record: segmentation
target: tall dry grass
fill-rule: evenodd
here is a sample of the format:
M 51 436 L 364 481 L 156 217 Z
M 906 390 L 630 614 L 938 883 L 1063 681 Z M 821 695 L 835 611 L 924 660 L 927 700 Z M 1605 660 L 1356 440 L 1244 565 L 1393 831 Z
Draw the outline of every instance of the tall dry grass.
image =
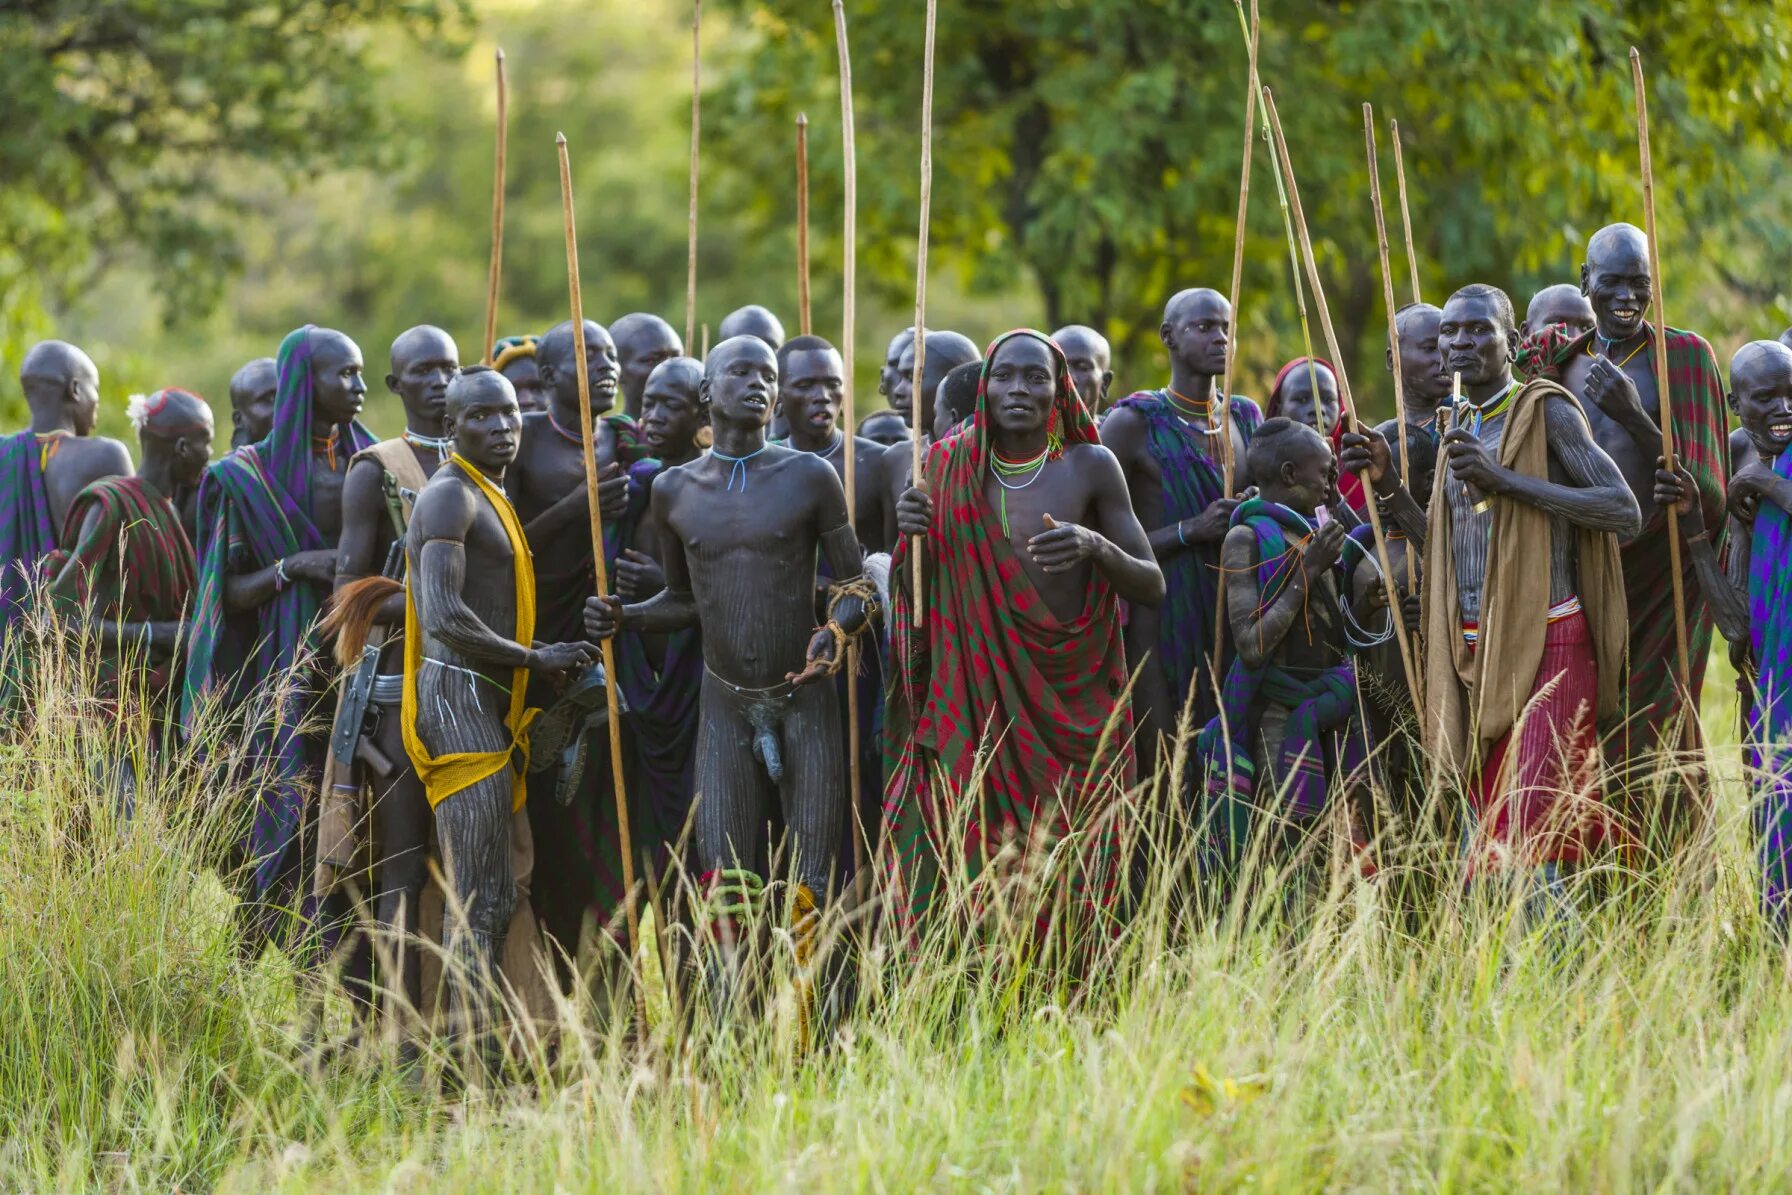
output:
M 1792 995 L 1785 954 L 1757 919 L 1744 791 L 1733 769 L 1721 769 L 1711 849 L 1644 877 L 1608 871 L 1575 880 L 1579 928 L 1526 916 L 1524 887 L 1449 883 L 1450 844 L 1425 840 L 1385 853 L 1381 875 L 1366 883 L 1324 834 L 1302 859 L 1257 856 L 1229 897 L 1191 910 L 1189 836 L 1165 827 L 1166 776 L 1133 795 L 1123 822 L 1152 866 L 1122 930 L 1073 984 L 1036 954 L 1028 904 L 1077 853 L 946 890 L 947 908 L 987 915 L 969 951 L 962 914 L 934 919 L 914 940 L 860 923 L 823 929 L 855 983 L 829 984 L 806 1050 L 797 1012 L 787 909 L 774 897 L 746 926 L 763 956 L 764 1000 L 727 1007 L 698 981 L 678 1020 L 650 949 L 639 952 L 650 1024 L 633 1030 L 612 993 L 580 989 L 543 1033 L 513 1038 L 499 1076 L 465 1085 L 465 1054 L 438 1040 L 413 1064 L 277 954 L 239 960 L 228 862 L 255 775 L 221 717 L 208 717 L 200 741 L 143 772 L 132 817 L 121 817 L 101 763 L 141 744 L 146 727 L 93 697 L 91 653 L 48 638 L 25 646 L 31 710 L 0 748 L 0 1185 L 9 1190 L 793 1190 L 1589 1188 L 1785 1189 L 1792 1179 Z M 1714 704 L 1707 724 L 1720 738 L 1731 722 Z

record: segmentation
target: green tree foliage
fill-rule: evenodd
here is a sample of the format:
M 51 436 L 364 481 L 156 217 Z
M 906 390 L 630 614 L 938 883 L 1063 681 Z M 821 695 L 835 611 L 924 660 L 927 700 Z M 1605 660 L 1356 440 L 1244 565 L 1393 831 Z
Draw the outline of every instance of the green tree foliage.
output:
M 1402 122 L 1423 288 L 1433 302 L 1468 280 L 1506 285 L 1521 306 L 1537 285 L 1574 278 L 1585 236 L 1609 219 L 1643 222 L 1627 48 L 1638 44 L 1648 67 L 1669 315 L 1677 322 L 1722 316 L 1756 332 L 1777 332 L 1792 311 L 1784 286 L 1792 245 L 1784 229 L 1788 189 L 1779 147 L 1791 84 L 1792 4 L 1698 0 L 1554 0 L 1546 4 L 1491 4 L 1479 0 L 1263 0 L 1262 79 L 1275 90 L 1335 318 L 1362 390 L 1377 388 L 1383 322 L 1359 105 L 1376 103 L 1398 277 L 1405 277 L 1385 120 Z M 1155 332 L 1163 299 L 1180 285 L 1228 283 L 1247 76 L 1243 38 L 1230 0 L 988 0 L 939 6 L 932 265 L 988 290 L 1036 286 L 1048 325 L 1075 320 L 1105 326 L 1126 358 L 1124 380 L 1147 382 L 1158 372 Z M 857 0 L 849 5 L 858 117 L 861 251 L 870 286 L 898 294 L 912 284 L 924 15 L 916 0 Z M 835 95 L 835 55 L 829 7 L 814 0 L 734 0 L 758 35 L 717 88 L 726 169 L 744 179 L 774 170 L 782 126 L 797 107 L 827 113 Z M 1297 350 L 1285 246 L 1266 156 L 1258 143 L 1243 306 L 1246 375 L 1259 380 Z M 838 193 L 838 156 L 817 159 L 818 206 Z M 769 230 L 786 221 L 781 203 L 742 205 Z

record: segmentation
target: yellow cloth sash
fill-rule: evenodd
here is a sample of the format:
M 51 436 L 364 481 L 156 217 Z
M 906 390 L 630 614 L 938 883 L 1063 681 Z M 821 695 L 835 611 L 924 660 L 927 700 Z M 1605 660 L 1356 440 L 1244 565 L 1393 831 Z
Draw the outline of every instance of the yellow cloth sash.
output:
M 405 636 L 401 723 L 404 744 L 422 782 L 432 809 L 450 796 L 493 775 L 509 764 L 515 751 L 522 755 L 513 777 L 513 812 L 522 809 L 526 796 L 526 778 L 529 750 L 528 729 L 540 710 L 526 707 L 528 668 L 513 669 L 509 709 L 505 723 L 512 736 L 509 748 L 492 752 L 457 752 L 432 757 L 417 733 L 417 679 L 422 662 L 423 637 L 417 617 L 411 577 L 407 576 L 405 591 Z M 516 596 L 515 640 L 526 646 L 532 644 L 536 617 L 535 583 L 531 555 L 520 520 L 506 496 L 489 481 L 480 470 L 456 453 L 450 459 L 485 494 L 504 528 L 512 549 Z

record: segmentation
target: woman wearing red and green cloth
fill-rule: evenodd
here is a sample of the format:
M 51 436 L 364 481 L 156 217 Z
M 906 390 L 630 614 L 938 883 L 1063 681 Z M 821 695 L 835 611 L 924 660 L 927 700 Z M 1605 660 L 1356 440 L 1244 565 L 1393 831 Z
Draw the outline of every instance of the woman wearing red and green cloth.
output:
M 900 916 L 924 916 L 939 887 L 942 842 L 970 877 L 1012 841 L 1024 851 L 1094 823 L 1091 851 L 1078 860 L 1071 883 L 1084 909 L 1104 911 L 1117 891 L 1113 827 L 1097 821 L 1133 777 L 1132 730 L 1117 602 L 1157 605 L 1164 597 L 1164 579 L 1131 504 L 1119 463 L 1097 440 L 1095 424 L 1071 388 L 1065 356 L 1044 333 L 1020 329 L 996 339 L 986 353 L 975 414 L 962 431 L 932 447 L 924 468 L 928 484 L 905 491 L 897 508 L 901 542 L 891 570 L 904 586 L 895 599 L 893 644 L 897 677 L 891 699 L 907 705 L 914 732 L 897 747 L 887 798 Z M 925 599 L 918 625 L 906 566 L 912 536 L 922 535 Z

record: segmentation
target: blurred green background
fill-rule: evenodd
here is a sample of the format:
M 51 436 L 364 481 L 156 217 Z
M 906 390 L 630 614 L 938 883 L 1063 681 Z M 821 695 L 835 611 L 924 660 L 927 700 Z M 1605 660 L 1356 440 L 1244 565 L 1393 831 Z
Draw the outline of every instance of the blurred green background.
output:
M 553 134 L 568 134 L 576 183 L 586 312 L 599 320 L 646 308 L 683 327 L 691 48 L 689 0 L 275 0 L 39 0 L 0 7 L 0 93 L 10 117 L 0 128 L 0 412 L 13 427 L 23 418 L 15 370 L 23 347 L 51 332 L 86 346 L 103 367 L 107 430 L 120 433 L 126 393 L 178 383 L 225 404 L 229 374 L 305 320 L 340 327 L 358 340 L 368 360 L 375 427 L 394 432 L 400 416 L 381 382 L 392 337 L 420 321 L 449 327 L 468 361 L 479 357 L 489 240 L 496 45 L 507 51 L 511 92 L 510 167 L 500 334 L 541 330 L 564 316 L 567 295 Z M 1574 279 L 1586 235 L 1613 218 L 1643 222 L 1627 50 L 1640 45 L 1649 69 L 1668 314 L 1728 349 L 1792 321 L 1792 194 L 1781 144 L 1792 73 L 1792 0 L 1488 4 L 1480 0 L 1264 0 L 1261 72 L 1276 94 L 1358 401 L 1371 412 L 1391 409 L 1381 362 L 1384 322 L 1363 148 L 1362 101 L 1375 103 L 1399 295 L 1409 298 L 1386 120 L 1402 122 L 1422 287 L 1433 302 L 1468 280 L 1505 285 L 1521 308 L 1539 284 Z M 1231 0 L 942 0 L 939 21 L 929 322 L 983 340 L 1015 324 L 1095 323 L 1115 341 L 1117 391 L 1161 383 L 1155 327 L 1169 292 L 1229 282 L 1246 79 L 1243 39 Z M 764 302 L 796 333 L 793 118 L 810 117 L 815 331 L 839 337 L 840 115 L 831 9 L 825 0 L 713 0 L 705 6 L 698 319 L 711 325 L 740 303 Z M 871 410 L 883 344 L 912 315 L 924 5 L 918 0 L 850 0 L 860 186 L 857 396 Z M 1240 390 L 1254 394 L 1301 345 L 1275 188 L 1258 142 L 1241 312 Z

